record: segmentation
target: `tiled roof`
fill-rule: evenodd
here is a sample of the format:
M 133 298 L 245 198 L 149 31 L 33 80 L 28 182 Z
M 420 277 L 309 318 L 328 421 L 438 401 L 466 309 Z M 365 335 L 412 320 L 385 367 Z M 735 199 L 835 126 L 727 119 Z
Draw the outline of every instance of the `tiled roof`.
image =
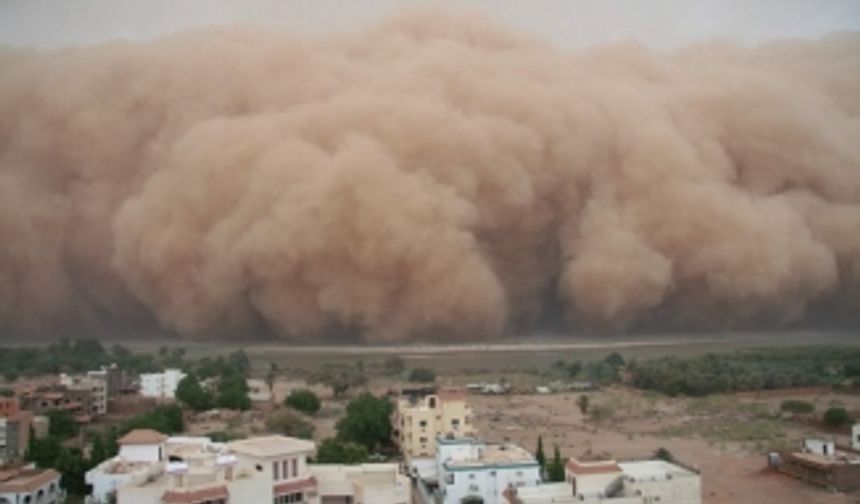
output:
M 118 444 L 125 445 L 137 445 L 158 444 L 167 440 L 168 436 L 151 429 L 134 429 L 118 440 Z
M 60 478 L 60 474 L 56 471 L 52 469 L 42 470 L 31 470 L 16 471 L 12 474 L 4 473 L 5 479 L 0 482 L 0 494 L 5 493 L 28 493 L 33 492 L 51 482 Z
M 317 483 L 315 476 L 299 480 L 286 482 L 274 485 L 274 493 L 276 496 L 284 494 L 292 493 L 315 487 Z
M 190 504 L 208 501 L 218 499 L 228 499 L 230 493 L 225 485 L 185 491 L 171 490 L 166 491 L 162 496 L 161 501 L 166 504 Z

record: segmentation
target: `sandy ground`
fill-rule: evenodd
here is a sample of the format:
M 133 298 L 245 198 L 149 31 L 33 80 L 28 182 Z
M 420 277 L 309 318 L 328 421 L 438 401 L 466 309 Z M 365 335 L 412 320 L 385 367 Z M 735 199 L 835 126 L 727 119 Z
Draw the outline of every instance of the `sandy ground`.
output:
M 748 503 L 752 504 L 769 503 L 794 504 L 827 503 L 840 504 L 860 502 L 860 496 L 833 493 L 767 470 L 765 457 L 767 441 L 749 440 L 742 442 L 720 440 L 689 427 L 697 422 L 708 424 L 711 413 L 707 411 L 691 416 L 690 410 L 696 411 L 704 409 L 687 399 L 656 399 L 628 388 L 589 393 L 592 405 L 611 404 L 615 409 L 614 419 L 599 426 L 582 414 L 576 404 L 579 394 L 493 396 L 472 396 L 472 402 L 479 434 L 489 441 L 510 441 L 532 450 L 536 447 L 538 434 L 542 435 L 545 448 L 550 455 L 554 445 L 558 445 L 563 456 L 591 456 L 621 459 L 648 458 L 658 447 L 665 447 L 679 460 L 700 470 L 703 483 L 703 499 L 706 504 Z M 779 431 L 778 442 L 792 444 L 808 434 L 815 434 L 809 427 L 786 420 L 776 420 Z M 718 406 L 731 401 L 746 411 L 751 404 L 757 409 L 779 404 L 782 398 L 772 397 L 764 399 L 729 397 L 715 400 Z M 852 409 L 859 406 L 856 396 L 838 397 L 827 394 L 813 399 L 816 403 L 842 402 Z M 674 428 L 686 428 L 684 437 L 674 437 L 668 434 Z M 843 443 L 848 437 L 838 436 Z

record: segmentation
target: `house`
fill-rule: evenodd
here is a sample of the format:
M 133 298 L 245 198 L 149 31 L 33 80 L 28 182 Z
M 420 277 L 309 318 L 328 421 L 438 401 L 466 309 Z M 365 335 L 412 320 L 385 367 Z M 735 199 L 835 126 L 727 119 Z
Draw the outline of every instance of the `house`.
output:
M 458 390 L 442 390 L 437 393 L 424 396 L 408 396 L 399 398 L 393 419 L 393 432 L 402 452 L 407 459 L 435 456 L 436 451 L 436 438 L 450 434 L 456 437 L 467 437 L 473 435 L 472 411 L 467 402 L 465 393 Z
M 176 390 L 180 381 L 186 376 L 181 370 L 175 369 L 168 369 L 160 373 L 145 373 L 140 375 L 140 394 L 144 397 L 162 399 L 174 399 Z
M 408 504 L 411 500 L 411 488 L 407 478 L 400 474 L 398 464 L 366 464 L 358 466 L 325 465 L 313 466 L 308 464 L 308 457 L 315 452 L 315 443 L 309 441 L 281 436 L 258 437 L 227 443 L 217 443 L 202 437 L 166 437 L 154 431 L 137 430 L 120 439 L 120 453 L 113 459 L 104 462 L 87 473 L 86 480 L 94 489 L 87 504 L 107 503 L 113 494 L 122 504 L 206 503 L 210 504 L 256 502 L 320 504 L 348 503 L 381 504 Z
M 852 447 L 838 445 L 830 440 L 815 439 L 807 438 L 802 441 L 800 450 L 792 452 L 773 452 L 769 457 L 771 465 L 781 472 L 816 485 L 835 490 L 848 492 L 860 489 L 860 451 Z M 852 427 L 852 445 L 855 441 L 857 426 Z
M 473 438 L 447 436 L 436 439 L 437 451 L 434 464 L 426 464 L 425 460 L 413 459 L 411 466 L 418 490 L 426 502 L 436 502 L 444 504 L 460 504 L 463 499 L 469 497 L 480 498 L 484 504 L 506 503 L 504 496 L 506 489 L 537 485 L 541 483 L 540 466 L 532 454 L 520 447 L 508 444 L 493 444 L 485 443 Z
M 31 411 L 39 416 L 53 410 L 63 410 L 71 412 L 81 420 L 87 420 L 93 411 L 93 392 L 88 389 L 69 389 L 64 386 L 41 387 L 34 390 L 23 391 L 19 396 L 21 403 L 21 409 Z
M 0 470 L 0 504 L 36 503 L 41 504 L 58 504 L 65 501 L 65 494 L 60 485 L 61 474 L 52 469 L 14 468 L 6 470 Z
M 585 462 L 572 458 L 567 461 L 565 469 L 565 481 L 518 488 L 514 487 L 505 491 L 506 503 L 513 504 L 647 504 L 657 502 L 695 504 L 701 504 L 701 481 L 697 471 L 662 460 L 646 460 L 618 462 L 611 460 Z

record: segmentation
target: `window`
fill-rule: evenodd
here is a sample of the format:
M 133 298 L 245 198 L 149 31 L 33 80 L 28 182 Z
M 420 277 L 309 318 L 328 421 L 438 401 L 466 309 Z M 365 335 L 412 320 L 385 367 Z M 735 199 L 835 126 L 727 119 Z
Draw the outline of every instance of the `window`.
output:
M 288 466 L 289 466 L 289 462 L 288 460 L 284 460 L 283 462 L 282 460 L 282 473 L 284 476 L 285 479 L 289 473 Z
M 292 477 L 297 477 L 298 473 L 298 464 L 299 460 L 297 459 L 293 459 L 292 464 Z
M 301 503 L 303 500 L 303 495 L 300 491 L 299 493 L 294 493 L 277 496 L 273 499 L 273 504 L 278 504 Z
M 460 420 L 455 418 L 451 420 L 451 424 L 453 428 L 458 428 L 460 424 Z
M 421 437 L 420 436 L 419 441 L 423 444 L 427 443 L 428 439 L 427 437 Z
M 475 479 L 475 475 L 471 473 L 470 472 L 469 477 L 470 480 L 474 480 Z
M 453 485 L 455 482 L 455 477 L 454 473 L 447 473 L 445 477 L 445 481 L 447 485 Z
M 422 420 L 419 422 L 419 426 L 422 428 L 426 428 L 427 424 L 427 422 L 426 420 Z
M 279 476 L 279 468 L 280 464 L 278 462 L 274 462 L 272 463 L 273 473 L 273 479 L 276 480 L 280 479 Z

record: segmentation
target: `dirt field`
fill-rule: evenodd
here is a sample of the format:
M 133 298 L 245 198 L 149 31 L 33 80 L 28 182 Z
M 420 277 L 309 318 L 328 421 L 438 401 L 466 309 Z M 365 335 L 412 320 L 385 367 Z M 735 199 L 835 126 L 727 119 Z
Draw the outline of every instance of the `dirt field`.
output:
M 592 456 L 625 459 L 650 457 L 658 447 L 665 447 L 679 460 L 700 470 L 703 482 L 703 497 L 706 504 L 751 503 L 809 504 L 814 503 L 843 504 L 860 502 L 859 495 L 834 494 L 767 470 L 765 455 L 770 445 L 793 445 L 806 435 L 823 435 L 812 428 L 773 415 L 783 397 L 718 397 L 700 400 L 659 398 L 624 388 L 589 393 L 591 408 L 599 405 L 613 410 L 612 418 L 597 424 L 581 413 L 576 403 L 578 394 L 493 396 L 471 396 L 480 435 L 490 441 L 510 441 L 532 450 L 536 447 L 539 433 L 549 453 L 558 444 L 563 456 Z M 838 400 L 851 410 L 860 407 L 860 398 L 853 396 L 837 396 L 830 393 L 804 398 L 815 402 L 819 408 Z M 848 436 L 838 435 L 837 440 L 847 444 Z M 715 423 L 723 428 L 714 430 Z

